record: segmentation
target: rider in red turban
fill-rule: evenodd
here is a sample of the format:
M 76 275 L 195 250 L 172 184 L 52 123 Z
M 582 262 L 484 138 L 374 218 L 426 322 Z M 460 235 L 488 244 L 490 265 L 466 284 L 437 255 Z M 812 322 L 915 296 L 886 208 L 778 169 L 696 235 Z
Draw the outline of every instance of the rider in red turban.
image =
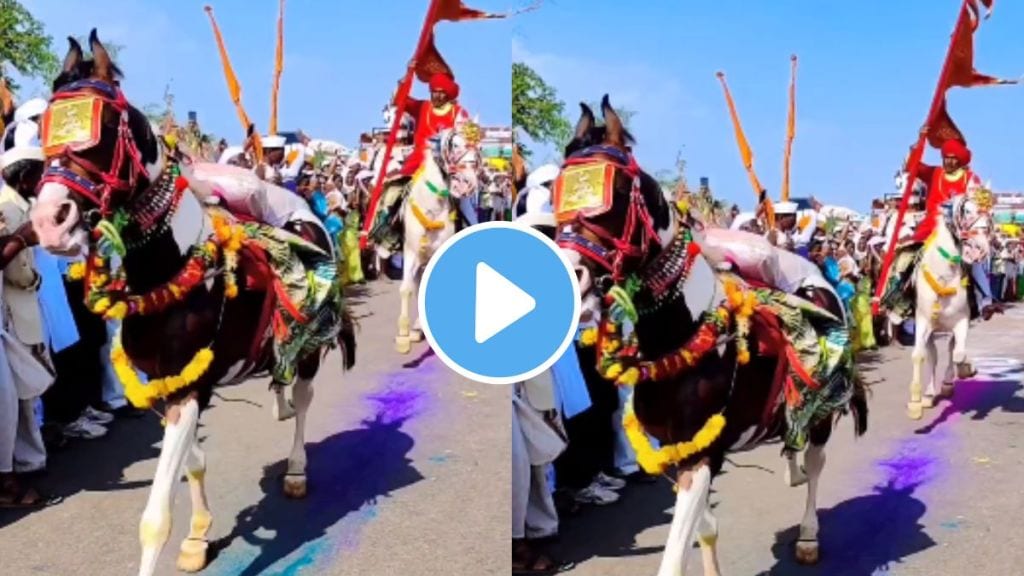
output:
M 459 86 L 449 74 L 437 73 L 430 78 L 429 85 L 431 93 L 439 92 L 447 95 L 450 100 L 457 100 L 459 93 Z
M 956 197 L 981 187 L 981 181 L 968 166 L 972 157 L 971 153 L 964 143 L 958 140 L 948 140 L 940 147 L 943 163 L 941 168 L 920 163 L 915 177 L 928 184 L 928 191 L 926 205 L 926 216 L 916 231 L 915 240 L 922 241 L 926 240 L 933 230 L 936 216 L 942 204 Z

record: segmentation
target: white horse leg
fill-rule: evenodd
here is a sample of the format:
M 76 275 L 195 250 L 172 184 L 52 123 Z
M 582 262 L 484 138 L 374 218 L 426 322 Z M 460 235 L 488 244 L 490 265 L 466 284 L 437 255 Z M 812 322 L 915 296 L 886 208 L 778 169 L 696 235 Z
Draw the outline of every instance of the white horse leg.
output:
M 173 500 L 185 458 L 194 442 L 199 413 L 198 402 L 191 398 L 183 403 L 169 407 L 161 451 L 157 468 L 147 503 L 140 522 L 139 533 L 142 549 L 139 576 L 150 576 L 154 574 L 159 556 L 170 535 L 172 523 L 171 511 Z
M 418 308 L 418 293 L 420 285 L 420 278 L 418 274 L 414 274 L 411 283 L 412 285 L 411 292 L 413 296 L 413 301 L 417 304 L 411 307 L 410 315 L 413 317 L 412 326 L 409 335 L 410 341 L 415 343 L 422 342 L 424 338 L 421 323 L 421 312 Z
M 676 505 L 665 550 L 657 576 L 683 576 L 692 545 L 698 521 L 702 518 L 704 510 L 707 506 L 711 476 L 709 467 L 705 465 L 700 467 L 695 471 L 687 471 L 680 473 Z
M 969 378 L 975 375 L 976 371 L 968 360 L 966 351 L 969 326 L 969 318 L 966 314 L 953 326 L 953 336 L 954 340 L 951 355 L 951 361 L 955 366 L 956 372 L 956 376 L 960 378 Z M 953 378 L 950 378 L 950 391 L 952 391 Z
M 275 393 L 275 398 L 273 406 L 273 416 L 278 421 L 285 421 L 295 416 L 295 408 L 285 395 L 285 385 L 275 382 L 270 386 Z
M 787 464 L 784 476 L 787 485 L 791 487 L 799 486 L 807 482 L 807 477 L 803 468 L 797 462 L 797 451 L 786 450 L 786 456 Z
M 295 428 L 292 450 L 288 458 L 287 467 L 283 488 L 286 495 L 292 498 L 300 499 L 305 497 L 307 492 L 306 473 L 306 466 L 307 460 L 305 444 L 305 431 L 306 417 L 313 398 L 314 393 L 312 380 L 300 377 L 294 383 L 292 394 L 293 403 L 296 409 Z
M 414 292 L 414 276 L 418 262 L 415 252 L 406 248 L 403 254 L 403 276 L 400 288 L 400 298 L 401 304 L 398 322 L 398 335 L 396 339 L 396 349 L 399 353 L 406 354 L 411 351 L 410 324 L 410 299 L 416 296 Z M 405 241 L 407 245 L 410 240 L 407 235 Z
M 807 565 L 817 564 L 819 557 L 818 533 L 819 529 L 816 498 L 817 498 L 818 484 L 826 460 L 825 456 L 824 445 L 814 445 L 812 442 L 806 450 L 804 458 L 804 465 L 808 477 L 805 513 L 800 525 L 799 537 L 796 543 L 795 552 L 796 559 L 799 563 Z
M 915 343 L 912 355 L 913 368 L 910 389 L 910 401 L 907 406 L 908 416 L 912 419 L 917 420 L 923 418 L 922 395 L 922 365 L 926 360 L 926 344 L 932 335 L 931 323 L 927 315 L 919 310 L 917 316 L 915 326 Z
M 190 532 L 186 540 L 182 542 L 177 562 L 178 569 L 187 572 L 199 572 L 207 565 L 208 535 L 212 523 L 212 519 L 205 490 L 206 456 L 199 444 L 198 438 L 194 438 L 189 452 L 186 458 L 186 475 L 189 484 L 192 507 L 192 514 L 190 522 Z
M 925 375 L 928 381 L 924 391 L 921 404 L 923 408 L 931 408 L 935 406 L 937 393 L 936 386 L 938 353 L 935 334 L 925 343 L 926 359 L 924 364 L 925 368 Z
M 720 576 L 720 568 L 717 555 L 717 548 L 718 528 L 717 519 L 712 512 L 709 504 L 706 504 L 705 509 L 697 528 L 698 540 L 702 553 L 702 563 L 704 571 L 704 576 Z

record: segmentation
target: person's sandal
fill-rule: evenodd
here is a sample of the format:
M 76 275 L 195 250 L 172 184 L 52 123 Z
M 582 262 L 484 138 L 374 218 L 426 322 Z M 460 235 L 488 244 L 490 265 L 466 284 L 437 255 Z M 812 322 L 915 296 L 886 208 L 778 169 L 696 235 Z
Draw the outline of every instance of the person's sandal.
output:
M 569 569 L 569 565 L 557 563 L 542 552 L 537 552 L 524 540 L 513 540 L 512 576 L 550 576 Z
M 21 486 L 17 481 L 12 478 L 4 482 L 0 496 L 0 509 L 42 509 L 59 503 L 63 501 L 63 497 L 42 494 L 32 487 L 28 486 Z

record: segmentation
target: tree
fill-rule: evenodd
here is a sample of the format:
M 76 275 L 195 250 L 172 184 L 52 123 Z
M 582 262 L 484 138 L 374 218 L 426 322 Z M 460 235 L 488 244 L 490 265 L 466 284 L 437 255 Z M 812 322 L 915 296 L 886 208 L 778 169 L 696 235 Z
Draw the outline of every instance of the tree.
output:
M 17 0 L 0 0 L 0 75 L 3 75 L 3 67 L 8 64 L 21 75 L 28 77 L 43 78 L 58 67 L 58 60 L 51 50 L 52 38 L 45 33 L 42 23 L 37 20 Z M 12 80 L 8 78 L 8 83 L 14 90 L 18 87 Z
M 557 96 L 556 90 L 545 82 L 542 77 L 526 64 L 517 62 L 512 64 L 512 115 L 513 127 L 529 136 L 533 141 L 558 146 L 565 144 L 572 135 L 572 125 L 565 117 L 565 105 Z M 520 143 L 523 154 L 528 157 L 530 153 L 526 146 Z

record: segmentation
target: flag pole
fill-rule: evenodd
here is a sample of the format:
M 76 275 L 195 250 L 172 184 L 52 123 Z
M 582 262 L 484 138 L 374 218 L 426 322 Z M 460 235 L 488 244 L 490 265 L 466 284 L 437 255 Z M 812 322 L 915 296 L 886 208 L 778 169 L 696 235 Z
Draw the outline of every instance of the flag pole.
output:
M 789 90 L 789 97 L 787 127 L 786 140 L 784 154 L 783 179 L 780 199 L 784 202 L 789 202 L 790 184 L 791 157 L 793 141 L 795 137 L 796 105 L 796 90 L 797 58 L 795 54 L 791 56 L 791 80 Z
M 360 248 L 365 249 L 368 243 L 368 233 L 375 221 L 377 208 L 383 188 L 386 173 L 410 91 L 412 86 L 417 60 L 431 37 L 439 5 L 442 0 L 431 0 L 424 22 L 415 52 L 409 63 L 406 73 L 398 88 L 394 101 L 396 110 L 385 146 L 383 161 L 368 204 L 365 221 L 363 223 L 363 233 L 360 238 Z
M 892 237 L 889 242 L 888 248 L 882 264 L 879 279 L 872 302 L 872 313 L 878 316 L 881 297 L 885 291 L 900 231 L 916 178 L 916 172 L 922 160 L 927 135 L 927 131 L 944 100 L 944 96 L 947 89 L 949 71 L 953 53 L 953 46 L 957 32 L 969 16 L 968 0 L 964 0 L 961 4 L 960 13 L 955 26 L 951 35 L 950 43 L 939 78 L 937 87 L 923 128 L 920 132 L 916 143 L 907 161 L 906 168 L 907 177 Z
M 774 211 L 770 199 L 766 196 L 762 197 L 763 188 L 755 172 L 753 164 L 753 153 L 743 130 L 734 102 L 727 84 L 724 72 L 719 71 L 715 74 L 720 81 L 723 88 L 726 101 L 734 129 L 735 136 L 740 153 L 742 162 L 745 168 L 759 204 L 763 204 L 766 212 L 766 218 L 769 228 L 774 229 Z
M 279 92 L 281 76 L 283 71 L 284 45 L 284 18 L 285 0 L 279 0 L 279 13 L 277 21 L 277 34 L 275 56 L 275 62 L 272 86 L 271 99 L 271 112 L 268 133 L 271 135 L 276 135 L 278 131 L 278 114 Z

